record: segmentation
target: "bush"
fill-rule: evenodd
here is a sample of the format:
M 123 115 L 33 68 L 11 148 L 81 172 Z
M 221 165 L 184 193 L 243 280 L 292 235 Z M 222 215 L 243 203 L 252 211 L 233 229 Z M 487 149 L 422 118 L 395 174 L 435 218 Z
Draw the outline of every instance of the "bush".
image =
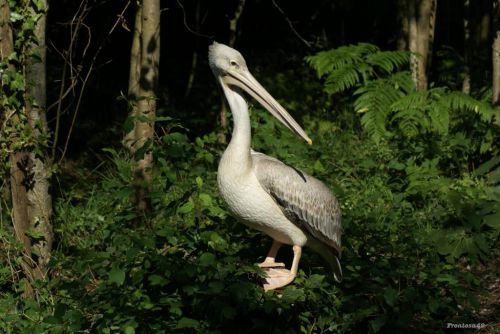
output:
M 415 92 L 401 67 L 406 61 L 406 53 L 380 52 L 376 47 L 364 44 L 321 53 L 308 59 L 321 77 L 327 76 L 324 96 L 317 96 L 318 81 L 303 80 L 302 91 L 313 112 L 302 118 L 316 145 L 308 147 L 282 128 L 259 108 L 252 108 L 252 121 L 255 129 L 254 148 L 278 157 L 322 179 L 337 195 L 342 206 L 344 232 L 342 261 L 345 279 L 341 284 L 335 283 L 316 254 L 305 251 L 297 279 L 280 293 L 263 291 L 260 285 L 263 272 L 254 264 L 262 260 L 270 244 L 270 239 L 238 223 L 227 211 L 216 189 L 217 162 L 223 148 L 218 144 L 214 132 L 191 140 L 186 129 L 174 125 L 154 146 L 155 164 L 151 215 L 143 216 L 134 211 L 129 200 L 132 193 L 129 162 L 119 150 L 107 149 L 99 171 L 93 173 L 94 182 L 83 182 L 68 190 L 57 200 L 55 230 L 58 242 L 51 265 L 50 281 L 38 283 L 36 301 L 20 299 L 21 287 L 6 268 L 19 268 L 19 262 L 2 256 L 0 312 L 0 324 L 7 333 L 62 333 L 85 332 L 108 333 L 259 333 L 444 332 L 445 322 L 477 322 L 476 309 L 482 282 L 475 268 L 498 257 L 499 187 L 498 128 L 491 124 L 493 112 L 485 103 L 441 87 L 424 92 Z M 287 72 L 270 91 L 282 91 L 283 104 L 293 113 L 299 112 L 300 94 L 287 95 L 281 84 L 293 80 L 296 74 Z M 390 99 L 371 99 L 389 86 L 396 90 Z M 15 246 L 2 224 L 2 242 L 11 249 Z M 291 252 L 283 250 L 280 256 L 288 261 Z

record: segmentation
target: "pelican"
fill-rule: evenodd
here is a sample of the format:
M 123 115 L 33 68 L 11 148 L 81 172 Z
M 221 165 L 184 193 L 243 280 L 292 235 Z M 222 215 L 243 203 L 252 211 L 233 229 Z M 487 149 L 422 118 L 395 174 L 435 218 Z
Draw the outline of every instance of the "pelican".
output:
M 251 126 L 248 108 L 243 92 L 247 93 L 254 98 L 286 127 L 310 144 L 311 140 L 300 126 L 282 106 L 261 86 L 248 70 L 245 60 L 238 51 L 223 44 L 215 42 L 209 48 L 209 64 L 227 100 L 233 116 L 233 125 L 232 138 L 221 158 L 218 168 L 218 185 L 220 193 L 231 211 L 241 222 L 266 234 L 274 240 L 264 261 L 258 265 L 268 274 L 263 287 L 266 291 L 281 288 L 291 283 L 296 277 L 303 247 L 308 246 L 322 256 L 331 267 L 336 281 L 341 282 L 342 272 L 339 260 L 341 256 L 341 216 L 339 204 L 330 190 L 319 180 L 272 157 L 251 150 Z M 293 249 L 293 258 L 290 270 L 286 269 L 284 264 L 276 262 L 276 256 L 281 245 L 291 245 Z

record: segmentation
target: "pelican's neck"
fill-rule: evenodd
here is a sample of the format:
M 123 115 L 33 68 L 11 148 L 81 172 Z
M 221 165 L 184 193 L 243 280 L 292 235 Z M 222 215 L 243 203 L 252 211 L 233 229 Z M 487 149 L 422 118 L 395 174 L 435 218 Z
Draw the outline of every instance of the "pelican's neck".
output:
M 242 95 L 238 92 L 224 85 L 222 85 L 225 94 L 233 116 L 233 128 L 232 137 L 228 146 L 224 154 L 224 158 L 230 159 L 231 163 L 235 163 L 241 166 L 242 168 L 251 166 L 250 150 L 251 136 L 251 128 L 250 119 L 248 111 L 248 106 Z

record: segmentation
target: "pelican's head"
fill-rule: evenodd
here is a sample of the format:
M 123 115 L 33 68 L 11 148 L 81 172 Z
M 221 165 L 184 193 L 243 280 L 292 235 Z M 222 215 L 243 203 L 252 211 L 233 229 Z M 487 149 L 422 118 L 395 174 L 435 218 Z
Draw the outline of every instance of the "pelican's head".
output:
M 223 44 L 215 42 L 209 46 L 209 63 L 212 71 L 223 87 L 225 94 L 234 93 L 233 87 L 237 87 L 242 89 L 254 98 L 275 117 L 288 128 L 312 145 L 312 141 L 301 127 L 283 107 L 262 87 L 249 71 L 242 55 L 238 51 Z
M 212 70 L 215 76 L 218 77 L 225 76 L 228 71 L 234 71 L 243 70 L 248 71 L 245 60 L 244 59 L 240 52 L 223 44 L 215 42 L 209 46 L 209 63 Z

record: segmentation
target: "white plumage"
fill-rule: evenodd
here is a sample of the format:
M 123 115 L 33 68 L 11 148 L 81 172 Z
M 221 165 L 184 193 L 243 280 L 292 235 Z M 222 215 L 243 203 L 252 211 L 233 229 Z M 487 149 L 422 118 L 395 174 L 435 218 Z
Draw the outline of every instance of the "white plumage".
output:
M 251 150 L 251 130 L 248 106 L 242 94 L 242 90 L 246 91 L 287 127 L 310 143 L 311 141 L 305 132 L 277 101 L 255 80 L 248 70 L 245 61 L 239 52 L 222 44 L 215 43 L 209 47 L 209 63 L 224 92 L 233 115 L 234 126 L 231 140 L 221 159 L 218 170 L 218 184 L 221 194 L 231 211 L 245 224 L 270 236 L 274 241 L 270 251 L 264 262 L 260 264 L 268 273 L 265 289 L 273 289 L 281 287 L 292 282 L 296 275 L 303 245 L 309 246 L 323 256 L 332 268 L 337 281 L 341 281 L 342 273 L 339 261 L 341 254 L 341 235 L 340 210 L 337 200 L 326 186 L 320 181 L 276 159 Z M 275 262 L 276 253 L 282 244 L 293 245 L 294 257 L 290 271 L 281 268 L 283 264 Z

